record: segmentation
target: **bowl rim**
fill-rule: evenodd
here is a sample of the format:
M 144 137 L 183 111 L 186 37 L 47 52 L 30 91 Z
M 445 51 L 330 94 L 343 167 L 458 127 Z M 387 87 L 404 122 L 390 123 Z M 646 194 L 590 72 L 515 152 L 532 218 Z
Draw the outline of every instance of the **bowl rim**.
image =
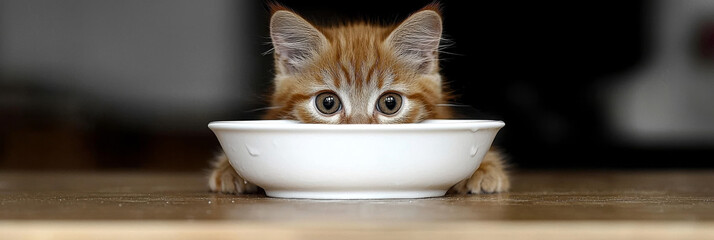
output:
M 418 123 L 394 124 L 322 124 L 302 123 L 292 120 L 253 120 L 231 121 L 214 121 L 209 123 L 208 126 L 211 130 L 263 130 L 298 131 L 302 130 L 319 131 L 332 131 L 341 130 L 356 131 L 354 130 L 362 131 L 377 130 L 384 131 L 441 130 L 467 130 L 476 131 L 480 129 L 499 129 L 505 126 L 505 122 L 498 120 L 473 120 L 451 119 L 437 120 L 428 120 Z

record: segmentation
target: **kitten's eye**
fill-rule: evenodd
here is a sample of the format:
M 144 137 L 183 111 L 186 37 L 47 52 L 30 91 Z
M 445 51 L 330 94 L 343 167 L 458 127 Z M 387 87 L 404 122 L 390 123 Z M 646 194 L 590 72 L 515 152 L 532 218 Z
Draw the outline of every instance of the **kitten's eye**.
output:
M 402 103 L 402 99 L 400 95 L 395 93 L 386 93 L 381 96 L 378 100 L 377 105 L 377 110 L 387 115 L 391 115 L 397 113 L 401 107 Z
M 316 96 L 315 103 L 317 108 L 321 113 L 325 114 L 330 115 L 335 113 L 341 109 L 341 103 L 339 99 L 336 94 L 330 92 L 326 92 L 320 94 Z

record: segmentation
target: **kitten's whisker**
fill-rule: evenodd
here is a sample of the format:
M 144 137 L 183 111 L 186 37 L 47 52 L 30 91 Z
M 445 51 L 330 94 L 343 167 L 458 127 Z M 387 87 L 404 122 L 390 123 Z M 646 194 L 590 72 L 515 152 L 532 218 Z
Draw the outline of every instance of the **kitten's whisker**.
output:
M 274 53 L 275 48 L 273 47 L 270 48 L 270 49 L 262 53 L 263 57 L 264 56 L 271 54 L 273 51 Z
M 436 104 L 436 106 L 441 107 L 471 107 L 473 106 L 462 104 L 452 104 L 449 103 L 445 104 Z
M 439 52 L 439 54 L 455 55 L 456 56 L 466 56 L 463 54 L 456 53 L 444 51 L 442 50 L 437 51 Z
M 257 109 L 248 110 L 244 111 L 247 113 L 256 112 L 265 110 L 276 109 L 281 108 L 281 106 L 269 106 L 271 107 L 255 108 Z

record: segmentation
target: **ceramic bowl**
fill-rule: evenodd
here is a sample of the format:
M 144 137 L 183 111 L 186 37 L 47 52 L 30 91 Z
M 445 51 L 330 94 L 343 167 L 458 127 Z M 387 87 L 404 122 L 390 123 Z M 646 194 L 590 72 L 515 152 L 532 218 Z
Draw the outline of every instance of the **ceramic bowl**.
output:
M 227 121 L 211 122 L 208 126 L 216 135 L 231 164 L 244 179 L 263 188 L 267 196 L 283 198 L 350 199 L 417 198 L 443 196 L 450 187 L 472 175 L 489 149 L 499 129 L 504 126 L 504 122 L 485 120 L 429 120 L 421 123 L 407 124 L 306 124 L 284 120 L 263 120 L 259 121 Z

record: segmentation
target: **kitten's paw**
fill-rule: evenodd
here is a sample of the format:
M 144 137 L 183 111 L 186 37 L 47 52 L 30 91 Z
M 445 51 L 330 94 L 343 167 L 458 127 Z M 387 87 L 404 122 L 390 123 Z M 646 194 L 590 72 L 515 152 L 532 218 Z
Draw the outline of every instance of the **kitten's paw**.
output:
M 208 183 L 210 190 L 214 192 L 219 192 L 233 194 L 244 194 L 255 193 L 258 191 L 258 187 L 254 184 L 248 182 L 238 175 L 238 174 L 231 166 L 226 156 L 223 154 L 218 156 L 213 164 L 213 167 L 209 176 Z
M 510 187 L 510 183 L 508 175 L 504 168 L 501 154 L 491 149 L 486 155 L 480 166 L 470 178 L 460 182 L 451 188 L 451 192 L 463 194 L 495 193 L 508 191 Z
M 470 194 L 489 193 L 495 193 L 508 191 L 510 184 L 507 174 L 502 169 L 492 168 L 479 168 L 465 184 L 466 193 Z

